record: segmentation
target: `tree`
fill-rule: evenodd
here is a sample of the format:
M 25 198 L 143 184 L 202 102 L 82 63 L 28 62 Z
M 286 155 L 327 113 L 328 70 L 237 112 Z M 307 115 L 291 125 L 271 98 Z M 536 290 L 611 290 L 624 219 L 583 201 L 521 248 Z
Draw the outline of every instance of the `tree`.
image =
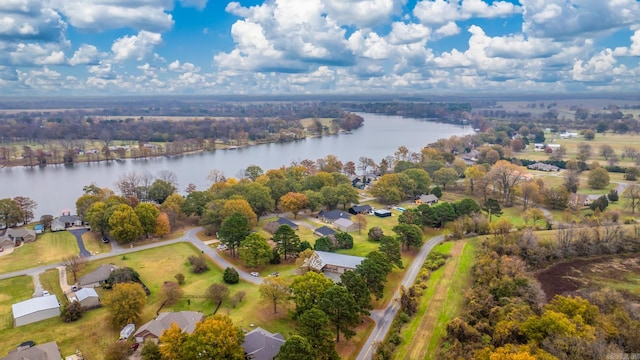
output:
M 236 257 L 236 253 L 235 249 L 240 246 L 241 241 L 245 239 L 249 235 L 250 229 L 249 223 L 243 215 L 239 213 L 235 213 L 228 217 L 223 221 L 219 231 L 218 232 L 218 236 L 222 244 L 226 245 L 231 251 L 232 256 Z
M 277 360 L 315 360 L 317 359 L 313 350 L 310 344 L 307 339 L 298 335 L 292 335 L 281 347 L 276 357 Z
M 157 219 L 160 213 L 157 207 L 152 204 L 148 203 L 140 202 L 135 208 L 135 212 L 141 225 L 142 231 L 148 240 L 149 233 L 155 233 L 157 225 Z
M 411 246 L 418 247 L 422 245 L 422 233 L 421 229 L 417 226 L 412 224 L 399 224 L 394 226 L 392 230 L 396 233 L 405 250 L 409 250 Z
M 584 162 L 585 162 L 591 157 L 592 153 L 592 146 L 586 143 L 579 143 L 578 146 L 578 153 L 576 157 L 579 161 Z
M 245 360 L 245 354 L 242 345 L 244 341 L 244 334 L 241 329 L 233 325 L 232 321 L 227 315 L 215 315 L 207 317 L 204 321 L 197 323 L 193 334 L 189 335 L 183 345 L 182 359 L 206 359 Z
M 202 216 L 207 204 L 213 199 L 212 195 L 206 191 L 193 191 L 187 195 L 181 208 L 183 213 L 188 216 L 193 215 Z
M 117 206 L 115 210 L 109 218 L 109 222 L 110 234 L 120 243 L 130 243 L 139 237 L 143 231 L 140 221 L 134 209 L 127 205 L 122 204 Z
M 359 309 L 359 312 L 363 315 L 369 315 L 369 310 L 372 310 L 371 298 L 371 294 L 363 277 L 352 271 L 346 271 L 340 275 L 340 285 L 346 288 L 348 292 L 352 295 Z
M 523 203 L 523 211 L 526 211 L 529 204 L 532 203 L 537 203 L 539 198 L 540 189 L 537 183 L 533 181 L 524 182 L 519 184 L 518 188 L 520 197 Z
M 139 319 L 146 304 L 146 295 L 142 287 L 139 283 L 116 283 L 104 299 L 103 304 L 108 308 L 110 316 L 110 321 L 113 327 L 117 329 L 129 323 L 136 323 Z
M 164 303 L 169 306 L 174 305 L 180 300 L 184 294 L 184 292 L 177 282 L 172 282 L 168 281 L 163 284 L 161 291 L 161 297 Z
M 335 349 L 335 344 L 332 333 L 328 328 L 330 323 L 328 316 L 321 310 L 317 308 L 313 308 L 300 315 L 298 321 L 298 331 L 300 335 L 308 340 L 315 355 L 315 358 L 321 360 L 336 360 L 340 359 Z
M 355 222 L 358 226 L 358 234 L 361 234 L 361 231 L 362 229 L 367 227 L 367 220 L 365 215 L 363 214 L 357 214 L 355 217 Z
M 379 241 L 382 237 L 384 234 L 384 233 L 383 229 L 377 226 L 373 226 L 375 227 L 370 228 L 368 232 L 368 239 L 375 241 Z
M 215 311 L 214 309 L 214 314 L 216 314 L 223 301 L 229 296 L 229 290 L 227 286 L 223 284 L 219 283 L 213 283 L 206 291 L 206 297 L 213 302 L 216 306 Z
M 180 360 L 184 358 L 184 345 L 189 335 L 183 331 L 176 323 L 172 323 L 166 331 L 160 336 L 159 340 L 162 345 L 159 349 L 163 359 L 168 360 Z
M 129 267 L 121 267 L 111 271 L 107 280 L 106 279 L 106 283 L 112 286 L 118 283 L 139 282 L 140 280 L 140 276 L 136 271 Z
M 558 186 L 556 187 L 546 188 L 543 192 L 544 202 L 549 208 L 559 210 L 567 208 L 569 198 L 569 194 L 566 189 L 562 186 Z
M 76 211 L 77 215 L 82 217 L 85 221 L 87 219 L 86 215 L 89 208 L 96 202 L 101 200 L 100 196 L 91 194 L 85 194 L 81 196 L 76 200 Z
M 244 199 L 232 199 L 224 202 L 224 204 L 220 212 L 221 218 L 226 218 L 232 215 L 237 213 L 242 215 L 247 221 L 250 228 L 254 228 L 257 224 L 257 216 L 253 210 L 248 202 Z
M 246 168 L 244 172 L 244 176 L 248 178 L 252 181 L 254 181 L 259 177 L 263 175 L 264 173 L 263 169 L 259 166 L 255 165 L 251 165 Z
M 486 200 L 486 202 L 482 210 L 483 210 L 489 214 L 489 222 L 491 222 L 492 215 L 499 216 L 503 213 L 502 212 L 500 204 L 496 199 L 490 198 Z
M 285 260 L 287 259 L 287 255 L 292 255 L 297 253 L 299 249 L 300 245 L 300 240 L 297 234 L 289 226 L 285 225 L 281 225 L 276 231 L 273 236 L 273 240 L 276 244 L 276 249 L 279 253 L 283 255 Z
M 262 184 L 256 183 L 250 183 L 245 186 L 243 192 L 243 197 L 246 199 L 254 213 L 258 216 L 261 216 L 269 212 L 273 211 L 275 205 L 274 201 L 271 196 L 270 189 Z
M 334 234 L 335 241 L 336 239 L 337 247 L 340 249 L 349 249 L 353 248 L 353 242 L 354 244 L 353 238 L 351 235 L 346 232 L 340 231 L 339 231 Z
M 80 319 L 84 313 L 84 309 L 79 301 L 72 301 L 66 304 L 61 312 L 61 317 L 64 322 L 67 323 L 76 321 Z
M 600 212 L 602 212 L 608 207 L 609 203 L 609 202 L 606 195 L 602 195 L 588 206 L 593 211 L 597 210 L 598 208 Z
M 152 184 L 149 189 L 148 194 L 149 200 L 155 201 L 156 203 L 161 204 L 172 194 L 177 190 L 176 186 L 171 182 L 160 179 L 156 179 Z
M 401 242 L 398 238 L 391 236 L 382 236 L 380 239 L 379 251 L 385 254 L 391 263 L 395 266 L 399 268 L 403 268 L 402 260 L 401 255 Z
M 13 227 L 24 220 L 24 215 L 22 211 L 14 199 L 6 198 L 4 199 L 0 199 L 0 228 L 5 227 Z
M 640 169 L 639 169 L 636 167 L 628 167 L 625 171 L 624 179 L 630 181 L 636 181 L 640 176 Z
M 474 193 L 474 188 L 476 181 L 482 178 L 486 174 L 486 170 L 484 166 L 480 165 L 472 165 L 466 169 L 464 173 L 466 181 L 468 184 L 470 193 Z
M 356 189 L 350 184 L 339 184 L 335 189 L 337 197 L 338 203 L 342 205 L 345 211 L 352 203 L 357 203 L 359 199 L 358 193 Z
M 291 296 L 296 306 L 295 313 L 298 317 L 306 311 L 318 306 L 320 300 L 324 294 L 325 291 L 333 285 L 333 281 L 327 278 L 322 274 L 310 271 L 301 276 L 295 277 L 290 287 L 291 291 Z
M 584 139 L 587 140 L 594 140 L 595 138 L 595 132 L 592 130 L 585 130 L 583 134 Z
M 34 211 L 37 206 L 37 203 L 29 197 L 22 196 L 18 196 L 13 199 L 18 207 L 22 211 L 23 217 L 21 223 L 25 224 L 29 223 L 34 217 Z
M 417 196 L 428 193 L 432 180 L 428 173 L 422 169 L 408 169 L 402 172 L 402 173 L 409 177 L 413 181 L 415 185 L 413 188 L 414 191 L 409 195 L 413 196 Z
M 588 182 L 589 186 L 593 189 L 601 189 L 609 185 L 610 178 L 609 174 L 607 170 L 601 167 L 598 167 L 592 170 L 591 170 L 589 175 Z
M 344 334 L 348 340 L 356 333 L 352 330 L 360 323 L 359 309 L 353 297 L 344 286 L 335 285 L 326 290 L 319 304 L 319 308 L 327 315 L 331 323 L 335 326 L 336 342 L 340 342 L 340 333 Z
M 455 184 L 456 180 L 459 178 L 458 174 L 454 169 L 450 168 L 441 168 L 433 173 L 433 182 L 442 186 L 443 190 L 445 190 L 447 184 Z
M 640 209 L 640 185 L 634 184 L 629 184 L 624 190 L 622 194 L 623 199 L 625 199 L 625 207 L 631 209 L 633 215 L 636 209 Z
M 271 276 L 265 279 L 261 285 L 259 289 L 261 300 L 273 306 L 274 314 L 277 313 L 277 305 L 282 305 L 287 303 L 290 294 L 289 287 L 283 278 Z
M 164 212 L 160 212 L 156 218 L 155 225 L 155 235 L 161 238 L 165 235 L 169 234 L 171 231 L 169 216 Z
M 600 153 L 601 156 L 606 160 L 608 160 L 610 158 L 615 156 L 615 152 L 612 146 L 608 144 L 602 144 L 599 149 Z
M 298 213 L 303 209 L 307 208 L 309 205 L 309 200 L 305 194 L 299 193 L 289 192 L 282 196 L 280 200 L 280 205 L 282 210 L 294 213 L 294 218 L 297 218 Z
M 370 192 L 374 197 L 378 198 L 378 200 L 384 204 L 391 204 L 400 202 L 405 196 L 401 191 L 399 177 L 395 174 L 385 174 L 379 178 L 377 182 L 371 187 Z
M 371 293 L 378 299 L 382 298 L 387 275 L 391 272 L 392 268 L 391 264 L 384 254 L 378 251 L 372 251 L 367 256 L 356 268 L 355 272 L 364 279 Z
M 68 271 L 72 273 L 74 283 L 78 282 L 77 281 L 77 274 L 83 269 L 87 262 L 85 257 L 71 255 L 64 258 L 61 265 L 65 266 Z
M 144 346 L 142 347 L 141 354 L 142 360 L 163 360 L 160 352 L 160 348 L 156 343 L 152 341 L 147 341 L 149 342 L 145 342 Z
M 493 165 L 488 175 L 492 179 L 496 186 L 503 194 L 503 201 L 507 206 L 511 204 L 512 199 L 512 195 L 516 185 L 521 181 L 521 177 L 525 172 L 523 168 L 504 160 L 500 160 Z
M 223 275 L 223 281 L 228 284 L 237 284 L 239 281 L 239 274 L 235 268 L 231 267 L 227 267 L 224 272 Z
M 245 239 L 241 241 L 239 251 L 240 258 L 244 261 L 245 265 L 249 267 L 256 267 L 260 265 L 268 264 L 272 258 L 272 250 L 264 237 L 256 232 L 248 235 Z
M 44 227 L 45 229 L 49 229 L 51 228 L 51 224 L 54 218 L 52 215 L 46 214 L 47 215 L 42 215 L 40 218 L 40 222 Z
M 130 347 L 129 343 L 120 341 L 115 342 L 111 343 L 106 348 L 104 356 L 104 360 L 127 360 L 129 357 L 129 353 Z
M 311 212 L 314 212 L 318 210 L 323 203 L 324 199 L 322 193 L 312 190 L 304 190 L 303 193 L 307 198 L 309 202 L 308 203 L 308 207 Z
M 567 170 L 564 174 L 564 185 L 568 192 L 571 193 L 577 193 L 579 187 L 580 179 L 577 171 L 575 170 Z

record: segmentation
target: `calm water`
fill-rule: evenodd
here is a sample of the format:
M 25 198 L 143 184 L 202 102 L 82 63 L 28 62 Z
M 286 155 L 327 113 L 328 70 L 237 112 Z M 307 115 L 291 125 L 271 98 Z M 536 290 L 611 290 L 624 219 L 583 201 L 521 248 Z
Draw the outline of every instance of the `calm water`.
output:
M 35 200 L 39 204 L 36 210 L 37 218 L 43 214 L 58 215 L 64 209 L 75 210 L 75 200 L 82 195 L 82 186 L 94 183 L 100 187 L 109 187 L 115 190 L 115 182 L 124 174 L 134 172 L 141 173 L 147 171 L 154 175 L 163 170 L 169 170 L 177 174 L 179 191 L 183 191 L 188 183 L 194 183 L 200 191 L 209 185 L 206 178 L 210 169 L 219 169 L 228 177 L 235 177 L 249 165 L 258 165 L 265 170 L 291 164 L 306 159 L 316 160 L 330 154 L 337 156 L 342 162 L 353 161 L 357 163 L 358 157 L 365 156 L 371 158 L 378 162 L 385 157 L 393 154 L 399 147 L 404 145 L 412 151 L 418 151 L 423 147 L 441 138 L 447 138 L 453 135 L 465 135 L 473 132 L 473 128 L 441 123 L 391 116 L 368 114 L 359 114 L 365 118 L 364 126 L 356 130 L 352 134 L 308 139 L 296 142 L 281 144 L 268 144 L 233 150 L 222 150 L 168 158 L 166 157 L 85 164 L 70 166 L 61 165 L 29 168 L 23 167 L 0 169 L 0 198 L 27 196 Z

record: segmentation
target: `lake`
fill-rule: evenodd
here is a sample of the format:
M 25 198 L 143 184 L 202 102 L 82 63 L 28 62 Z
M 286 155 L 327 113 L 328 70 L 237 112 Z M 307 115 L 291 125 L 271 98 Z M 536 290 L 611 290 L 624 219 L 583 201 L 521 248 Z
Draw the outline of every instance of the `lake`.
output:
M 59 165 L 39 167 L 20 167 L 0 169 L 0 198 L 28 196 L 37 202 L 36 219 L 43 214 L 59 215 L 64 208 L 75 212 L 75 201 L 82 193 L 82 187 L 94 183 L 100 187 L 109 187 L 115 190 L 115 183 L 124 174 L 135 172 L 141 173 L 146 172 L 156 175 L 163 170 L 170 170 L 178 176 L 178 188 L 181 193 L 189 183 L 195 184 L 200 191 L 210 186 L 206 178 L 211 169 L 219 169 L 228 177 L 236 177 L 250 165 L 257 165 L 266 170 L 308 159 L 316 160 L 330 154 L 337 156 L 342 162 L 353 161 L 357 164 L 358 158 L 363 156 L 371 158 L 378 162 L 385 157 L 393 154 L 401 146 L 406 146 L 409 150 L 417 152 L 423 147 L 441 138 L 447 138 L 453 135 L 461 136 L 473 133 L 471 126 L 463 126 L 424 120 L 366 113 L 361 115 L 365 120 L 364 125 L 350 134 L 312 138 L 295 142 L 266 144 L 231 150 L 218 150 L 174 157 L 164 157 L 94 163 L 82 163 L 71 166 Z

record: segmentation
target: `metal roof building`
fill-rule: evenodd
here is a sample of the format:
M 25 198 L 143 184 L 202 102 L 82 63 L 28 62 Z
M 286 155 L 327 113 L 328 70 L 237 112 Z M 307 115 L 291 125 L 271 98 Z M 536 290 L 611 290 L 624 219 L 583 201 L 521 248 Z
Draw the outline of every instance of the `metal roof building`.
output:
M 20 326 L 36 322 L 50 318 L 60 316 L 60 305 L 55 295 L 49 295 L 47 296 L 37 297 L 18 303 L 12 305 L 12 311 L 14 319 L 14 326 Z

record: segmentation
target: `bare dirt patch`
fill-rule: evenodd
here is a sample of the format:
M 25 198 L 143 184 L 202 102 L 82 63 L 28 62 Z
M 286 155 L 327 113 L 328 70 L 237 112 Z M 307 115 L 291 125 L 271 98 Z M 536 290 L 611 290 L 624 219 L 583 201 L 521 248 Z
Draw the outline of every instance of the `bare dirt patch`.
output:
M 569 295 L 583 289 L 596 289 L 606 285 L 624 292 L 628 295 L 634 297 L 636 301 L 640 301 L 640 294 L 636 291 L 628 291 L 627 288 L 633 288 L 633 281 L 640 277 L 640 254 L 633 254 L 629 255 L 607 256 L 588 259 L 578 259 L 554 265 L 535 274 L 536 279 L 540 282 L 547 299 L 551 300 L 555 295 Z

